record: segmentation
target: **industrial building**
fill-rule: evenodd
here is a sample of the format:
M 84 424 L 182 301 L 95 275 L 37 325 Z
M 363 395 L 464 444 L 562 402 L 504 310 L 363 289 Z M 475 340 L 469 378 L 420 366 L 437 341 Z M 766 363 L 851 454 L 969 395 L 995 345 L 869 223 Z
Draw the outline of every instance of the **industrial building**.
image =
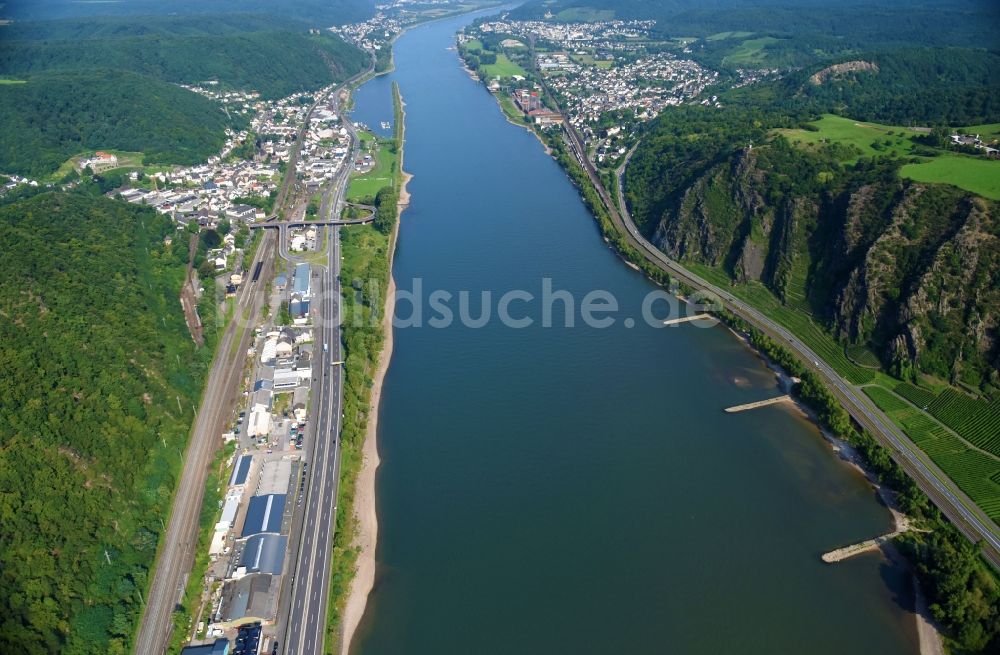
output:
M 309 263 L 298 263 L 295 268 L 293 284 L 293 292 L 305 300 L 311 297 L 311 272 Z

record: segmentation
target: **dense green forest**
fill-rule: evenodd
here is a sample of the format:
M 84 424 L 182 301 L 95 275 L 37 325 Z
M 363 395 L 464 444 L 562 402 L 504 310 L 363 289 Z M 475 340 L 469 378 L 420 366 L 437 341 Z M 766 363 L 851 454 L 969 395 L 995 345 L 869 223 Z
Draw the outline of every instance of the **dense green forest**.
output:
M 276 98 L 300 91 L 312 90 L 334 82 L 344 80 L 363 70 L 369 61 L 363 52 L 333 34 L 310 35 L 305 28 L 299 30 L 283 29 L 268 31 L 232 31 L 214 35 L 189 35 L 191 25 L 199 23 L 197 16 L 182 20 L 173 19 L 159 23 L 159 30 L 151 34 L 145 33 L 146 28 L 136 27 L 141 35 L 135 37 L 126 29 L 119 30 L 114 37 L 77 39 L 70 37 L 53 40 L 15 40 L 2 38 L 4 28 L 0 27 L 0 75 L 17 78 L 45 71 L 75 71 L 96 68 L 126 70 L 172 83 L 194 83 L 216 79 L 226 87 L 257 90 L 266 98 Z
M 236 33 L 263 32 L 286 30 L 300 31 L 307 26 L 299 22 L 280 17 L 260 14 L 233 13 L 225 14 L 199 15 L 196 19 L 188 15 L 146 16 L 139 20 L 132 16 L 107 16 L 84 18 L 67 18 L 52 20 L 19 21 L 3 26 L 2 30 L 5 40 L 16 41 L 47 41 L 122 38 L 150 36 L 170 37 L 187 36 L 218 36 Z
M 0 207 L 0 245 L 7 264 L 0 273 L 0 367 L 5 372 L 0 381 L 0 574 L 4 591 L 0 596 L 0 651 L 7 653 L 127 653 L 162 528 L 160 517 L 166 517 L 195 402 L 199 399 L 212 347 L 195 350 L 177 303 L 187 252 L 186 243 L 165 246 L 164 237 L 175 232 L 169 220 L 155 212 L 93 195 L 50 192 Z
M 365 20 L 374 14 L 374 2 L 370 0 L 286 0 L 278 4 L 270 0 L 131 0 L 127 2 L 81 2 L 77 0 L 8 0 L 2 10 L 4 16 L 24 20 L 33 20 L 114 15 L 121 16 L 179 15 L 241 12 L 263 14 L 279 14 L 285 17 L 309 21 L 321 27 Z
M 804 102 L 805 108 L 815 113 L 830 112 L 846 115 L 855 119 L 902 125 L 967 125 L 1000 121 L 1000 80 L 996 77 L 1000 66 L 1000 54 L 971 48 L 909 48 L 869 53 L 865 51 L 851 57 L 852 60 L 870 63 L 876 67 L 874 71 L 827 75 L 820 84 L 809 80 L 816 71 L 816 66 L 787 75 L 774 89 L 775 98 L 786 97 Z M 753 94 L 758 91 L 748 89 L 746 100 L 757 102 Z M 733 100 L 741 100 L 740 94 L 735 94 Z
M 0 86 L 0 121 L 5 128 L 0 135 L 0 170 L 40 177 L 55 170 L 69 158 L 84 151 L 102 149 L 144 152 L 144 163 L 195 164 L 218 152 L 225 140 L 224 129 L 230 122 L 217 103 L 171 84 L 120 71 L 83 71 L 74 73 L 48 73 L 31 76 L 26 83 Z

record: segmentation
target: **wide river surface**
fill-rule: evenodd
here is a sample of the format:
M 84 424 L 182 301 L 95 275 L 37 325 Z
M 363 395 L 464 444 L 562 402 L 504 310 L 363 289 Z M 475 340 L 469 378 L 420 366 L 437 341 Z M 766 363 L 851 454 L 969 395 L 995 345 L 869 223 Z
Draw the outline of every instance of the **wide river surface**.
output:
M 395 46 L 396 71 L 359 89 L 354 118 L 375 128 L 392 119 L 391 82 L 398 82 L 406 105 L 405 167 L 412 175 L 412 203 L 403 216 L 394 273 L 399 289 L 448 290 L 457 317 L 459 291 L 472 291 L 471 314 L 480 315 L 481 291 L 492 291 L 493 318 L 482 327 L 398 327 L 380 409 L 379 436 L 377 580 L 354 648 L 360 654 L 567 653 L 791 654 L 914 653 L 917 646 L 906 575 L 877 554 L 826 566 L 819 558 L 824 551 L 877 535 L 890 527 L 891 517 L 859 473 L 837 458 L 815 428 L 790 408 L 776 406 L 732 415 L 722 408 L 779 394 L 773 373 L 724 327 L 654 327 L 641 320 L 643 299 L 657 288 L 611 253 L 569 179 L 530 133 L 505 121 L 493 97 L 463 70 L 454 47 L 455 33 L 473 17 L 464 16 L 413 28 Z M 498 295 L 518 288 L 535 295 L 536 302 L 515 301 L 509 313 L 539 319 L 545 279 L 576 298 L 575 327 L 564 327 L 564 302 L 553 303 L 557 327 L 507 328 L 496 318 Z M 591 290 L 607 290 L 620 304 L 611 328 L 587 327 L 580 318 L 580 300 Z M 397 316 L 411 316 L 411 303 L 397 300 Z M 424 303 L 424 322 L 436 314 Z

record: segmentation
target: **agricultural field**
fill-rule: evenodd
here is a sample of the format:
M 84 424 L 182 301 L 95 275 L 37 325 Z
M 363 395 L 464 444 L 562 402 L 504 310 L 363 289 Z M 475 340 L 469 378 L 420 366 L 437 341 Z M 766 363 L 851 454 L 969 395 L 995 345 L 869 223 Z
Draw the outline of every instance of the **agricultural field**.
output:
M 901 176 L 918 182 L 951 184 L 960 188 L 994 200 L 1000 200 L 1000 161 L 972 156 L 946 154 L 922 163 L 904 165 L 899 172 Z
M 889 390 L 879 386 L 865 386 L 864 391 L 876 404 L 881 409 L 885 412 L 891 412 L 909 409 L 910 405 Z
M 933 392 L 927 390 L 908 383 L 901 383 L 894 388 L 895 393 L 901 396 L 920 408 L 925 409 L 935 400 L 936 396 Z
M 867 346 L 859 345 L 854 345 L 846 347 L 846 353 L 853 362 L 865 368 L 880 369 L 882 365 L 875 353 L 870 350 Z
M 1000 457 L 1000 399 L 990 402 L 974 399 L 954 389 L 945 389 L 928 406 L 928 412 L 974 445 L 982 449 Z
M 768 36 L 752 39 L 747 39 L 737 46 L 730 50 L 728 54 L 723 58 L 723 65 L 755 66 L 764 64 L 767 58 L 764 49 L 767 46 L 776 43 L 782 40 L 777 38 Z
M 879 386 L 865 386 L 863 392 L 924 452 L 994 521 L 1000 522 L 1000 461 L 978 451 L 971 449 L 958 438 L 917 408 L 909 404 L 895 393 Z M 915 397 L 923 397 L 918 387 L 898 385 L 908 394 Z
M 743 39 L 752 36 L 753 32 L 739 31 L 726 31 L 713 34 L 705 38 L 706 41 L 719 41 L 729 39 Z

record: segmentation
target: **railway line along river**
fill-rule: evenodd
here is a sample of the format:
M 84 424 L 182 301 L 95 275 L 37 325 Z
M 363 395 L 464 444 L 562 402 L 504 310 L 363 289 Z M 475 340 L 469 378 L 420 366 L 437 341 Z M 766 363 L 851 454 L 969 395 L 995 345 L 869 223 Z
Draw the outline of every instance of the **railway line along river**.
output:
M 773 373 L 726 328 L 684 323 L 671 327 L 640 319 L 653 285 L 609 251 L 571 182 L 531 134 L 505 120 L 489 93 L 464 71 L 453 47 L 456 30 L 473 19 L 468 15 L 424 25 L 407 32 L 395 44 L 396 70 L 359 88 L 353 118 L 374 127 L 392 119 L 391 82 L 398 82 L 406 105 L 406 168 L 413 176 L 394 266 L 398 316 L 422 327 L 397 327 L 379 415 L 377 580 L 351 650 L 357 653 L 760 653 L 775 654 L 913 653 L 917 648 L 908 574 L 875 552 L 831 566 L 820 560 L 822 552 L 888 532 L 892 517 L 860 474 L 834 455 L 817 430 L 787 402 L 731 415 L 724 408 L 780 395 Z M 585 295 L 599 289 L 619 306 L 609 327 L 596 327 L 581 318 Z M 434 327 L 426 299 L 435 291 L 448 292 L 455 317 L 447 327 Z M 506 308 L 524 327 L 504 325 L 500 296 L 521 289 Z M 469 319 L 492 307 L 489 321 L 459 320 L 462 292 L 467 292 Z M 550 303 L 553 326 L 544 325 L 546 288 L 559 296 Z M 567 326 L 566 303 L 573 302 L 574 326 Z

